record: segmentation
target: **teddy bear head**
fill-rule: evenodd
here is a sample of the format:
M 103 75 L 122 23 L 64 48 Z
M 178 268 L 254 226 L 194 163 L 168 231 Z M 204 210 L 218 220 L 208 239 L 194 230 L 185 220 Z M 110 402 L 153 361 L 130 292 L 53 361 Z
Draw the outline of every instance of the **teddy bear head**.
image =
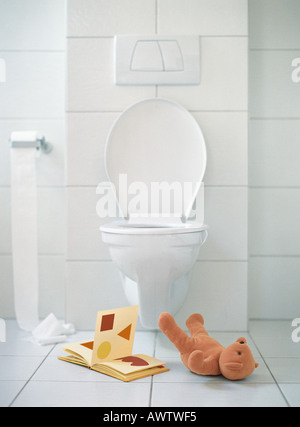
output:
M 258 363 L 255 362 L 254 358 L 245 338 L 241 336 L 236 342 L 232 344 L 228 347 L 224 349 L 220 357 L 219 361 L 219 365 L 222 375 L 228 379 L 233 380 L 238 380 L 243 379 L 251 375 L 254 370 L 258 367 Z

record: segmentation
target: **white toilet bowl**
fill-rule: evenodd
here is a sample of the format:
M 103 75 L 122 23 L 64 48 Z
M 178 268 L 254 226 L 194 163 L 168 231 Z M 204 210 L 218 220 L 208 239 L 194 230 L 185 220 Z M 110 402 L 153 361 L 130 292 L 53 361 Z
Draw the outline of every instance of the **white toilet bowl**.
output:
M 161 312 L 167 311 L 173 314 L 182 306 L 188 290 L 190 276 L 201 246 L 207 238 L 207 226 L 187 220 L 202 182 L 206 166 L 206 149 L 204 139 L 198 124 L 189 112 L 174 102 L 162 99 L 154 98 L 136 104 L 125 111 L 113 126 L 108 138 L 105 151 L 106 171 L 114 190 L 118 205 L 124 220 L 111 222 L 100 227 L 103 241 L 108 244 L 111 256 L 121 273 L 124 290 L 130 304 L 138 304 L 140 321 L 143 327 L 149 329 L 157 329 L 158 318 Z M 119 175 L 126 176 L 127 185 L 142 184 L 149 193 L 152 183 L 176 183 L 183 188 L 186 183 L 191 183 L 189 193 L 183 195 L 179 204 L 174 202 L 169 211 L 165 204 L 162 208 L 158 203 L 132 203 L 121 187 Z M 152 212 L 153 204 L 156 210 Z
M 108 244 L 112 259 L 118 267 L 122 275 L 122 284 L 129 303 L 133 305 L 139 304 L 139 313 L 142 326 L 147 329 L 156 329 L 158 318 L 161 312 L 167 311 L 174 315 L 182 305 L 188 290 L 191 272 L 198 255 L 200 247 L 206 239 L 207 235 L 206 226 L 198 226 L 186 225 L 179 227 L 128 228 L 120 223 L 113 223 L 101 227 L 103 241 Z

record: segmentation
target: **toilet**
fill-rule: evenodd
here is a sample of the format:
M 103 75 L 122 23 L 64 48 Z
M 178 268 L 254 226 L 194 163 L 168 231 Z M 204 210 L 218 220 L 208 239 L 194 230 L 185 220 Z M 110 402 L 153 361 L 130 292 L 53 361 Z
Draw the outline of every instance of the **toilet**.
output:
M 206 146 L 200 127 L 191 114 L 180 105 L 170 100 L 159 98 L 151 98 L 139 102 L 126 109 L 115 122 L 107 138 L 105 150 L 105 162 L 106 172 L 114 193 L 122 219 L 112 221 L 101 226 L 102 239 L 108 246 L 112 260 L 120 270 L 123 289 L 130 305 L 139 305 L 139 317 L 142 327 L 146 329 L 157 329 L 160 312 L 167 311 L 174 315 L 182 307 L 188 291 L 192 270 L 201 247 L 207 238 L 208 233 L 206 224 L 188 219 L 203 180 L 206 167 Z

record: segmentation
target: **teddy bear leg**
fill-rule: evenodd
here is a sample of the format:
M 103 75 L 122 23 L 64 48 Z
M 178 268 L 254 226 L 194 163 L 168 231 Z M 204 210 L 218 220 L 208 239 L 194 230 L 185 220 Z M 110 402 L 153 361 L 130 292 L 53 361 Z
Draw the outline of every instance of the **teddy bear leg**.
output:
M 180 352 L 189 353 L 192 349 L 194 345 L 194 340 L 187 335 L 176 323 L 174 319 L 171 314 L 167 313 L 161 313 L 158 324 L 160 329 L 175 346 Z
M 202 334 L 209 335 L 204 327 L 204 320 L 201 314 L 195 313 L 190 316 L 189 317 L 186 322 L 186 325 L 191 335 L 191 336 L 195 336 L 199 334 Z

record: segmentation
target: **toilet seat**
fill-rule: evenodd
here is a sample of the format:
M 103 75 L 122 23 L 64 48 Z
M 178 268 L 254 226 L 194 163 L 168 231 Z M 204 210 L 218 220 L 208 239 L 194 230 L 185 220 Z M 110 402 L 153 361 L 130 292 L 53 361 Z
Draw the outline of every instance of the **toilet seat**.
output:
M 131 235 L 141 235 L 145 234 L 150 235 L 164 235 L 177 234 L 198 232 L 207 230 L 208 226 L 203 224 L 195 223 L 183 223 L 180 225 L 174 224 L 160 226 L 154 225 L 138 225 L 134 226 L 124 221 L 115 222 L 106 224 L 100 227 L 101 231 L 106 233 Z
M 206 151 L 205 142 L 200 127 L 194 118 L 186 109 L 172 101 L 160 98 L 152 98 L 137 103 L 126 109 L 117 120 L 113 126 L 108 136 L 105 151 L 105 166 L 108 177 L 114 188 L 116 197 L 122 216 L 130 221 L 134 218 L 146 226 L 150 224 L 159 224 L 159 218 L 167 217 L 163 207 L 159 207 L 160 211 L 150 212 L 155 215 L 149 216 L 149 206 L 129 204 L 128 193 L 124 198 L 124 183 L 120 183 L 120 176 L 125 177 L 128 190 L 137 183 L 142 183 L 150 194 L 153 189 L 150 184 L 157 183 L 178 184 L 183 188 L 186 182 L 190 185 L 189 192 L 185 192 L 183 203 L 174 207 L 169 219 L 170 223 L 177 223 L 179 228 L 188 217 L 201 184 L 206 168 Z M 175 232 L 175 228 L 169 227 L 159 227 L 160 231 L 164 228 L 170 232 Z M 183 230 L 190 230 L 190 227 L 184 225 Z M 140 235 L 142 227 L 132 227 L 139 230 Z M 151 229 L 144 227 L 148 234 Z

